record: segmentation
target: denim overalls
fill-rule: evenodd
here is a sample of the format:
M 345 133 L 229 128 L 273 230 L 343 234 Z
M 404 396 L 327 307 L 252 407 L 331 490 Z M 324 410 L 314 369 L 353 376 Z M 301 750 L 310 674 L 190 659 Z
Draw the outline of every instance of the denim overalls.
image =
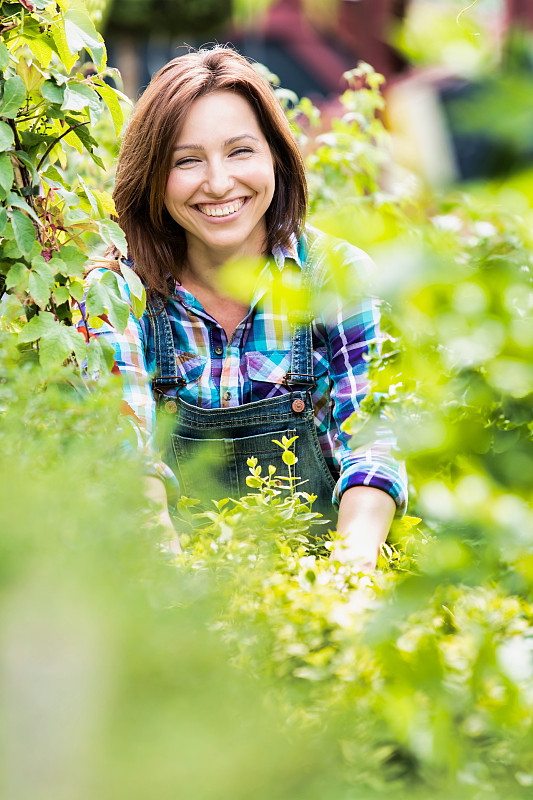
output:
M 154 330 L 156 370 L 152 385 L 158 407 L 173 417 L 170 444 L 163 458 L 176 472 L 182 494 L 206 501 L 228 497 L 237 498 L 249 492 L 245 479 L 251 474 L 246 460 L 255 455 L 262 468 L 262 476 L 267 475 L 269 465 L 275 466 L 277 475 L 288 475 L 288 468 L 282 460 L 282 449 L 271 440 L 298 437 L 291 447 L 298 459 L 291 472 L 303 481 L 297 488 L 318 496 L 312 509 L 322 511 L 330 520 L 333 516 L 332 495 L 336 482 L 323 456 L 317 436 L 310 393 L 316 381 L 313 375 L 312 312 L 291 312 L 295 317 L 291 346 L 291 367 L 284 380 L 287 390 L 285 395 L 260 400 L 235 407 L 203 409 L 186 403 L 179 396 L 179 388 L 186 385 L 185 379 L 178 375 L 173 337 L 167 311 L 161 299 L 147 304 L 147 311 Z M 309 287 L 311 279 L 305 264 L 303 271 L 303 287 Z M 177 396 L 170 396 L 165 393 L 170 387 L 178 387 Z

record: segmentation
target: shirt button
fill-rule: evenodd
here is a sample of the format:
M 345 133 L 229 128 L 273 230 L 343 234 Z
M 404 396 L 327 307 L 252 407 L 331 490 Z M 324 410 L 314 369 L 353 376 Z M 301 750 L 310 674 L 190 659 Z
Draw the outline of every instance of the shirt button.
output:
M 224 351 L 222 346 L 216 346 L 215 349 L 215 354 L 219 356 L 221 356 L 222 355 Z
M 227 391 L 226 391 L 223 396 L 223 399 L 227 401 L 229 401 L 230 400 L 232 396 L 231 392 Z

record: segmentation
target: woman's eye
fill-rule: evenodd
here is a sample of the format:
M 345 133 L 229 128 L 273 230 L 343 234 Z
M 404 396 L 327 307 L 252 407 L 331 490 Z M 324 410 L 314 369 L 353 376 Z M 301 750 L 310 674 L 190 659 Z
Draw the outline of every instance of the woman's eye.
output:
M 241 147 L 231 152 L 231 155 L 245 155 L 250 154 L 253 152 L 251 148 L 245 147 Z
M 175 163 L 176 168 L 177 167 L 186 167 L 193 166 L 198 163 L 199 163 L 199 160 L 195 158 L 189 157 L 187 158 L 181 159 Z

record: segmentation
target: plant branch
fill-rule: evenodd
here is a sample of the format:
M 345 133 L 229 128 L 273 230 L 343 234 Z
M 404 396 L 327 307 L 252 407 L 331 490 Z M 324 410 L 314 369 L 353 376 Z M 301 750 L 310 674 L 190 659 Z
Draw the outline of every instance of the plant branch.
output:
M 70 127 L 53 141 L 49 146 L 43 155 L 39 162 L 37 166 L 37 171 L 39 171 L 43 164 L 45 160 L 55 145 L 65 136 L 69 133 L 82 126 L 89 124 L 90 120 L 87 120 Z
M 83 310 L 80 302 L 76 301 L 76 305 L 77 305 L 81 314 L 83 323 L 86 331 L 87 339 L 87 344 L 89 344 L 90 340 L 90 334 L 86 315 Z
M 26 197 L 27 201 L 32 209 L 36 211 L 33 195 L 31 194 L 32 182 L 29 171 L 25 165 L 17 158 L 16 154 L 12 153 L 10 155 L 13 166 L 15 179 L 18 189 L 29 188 L 30 192 Z M 21 151 L 23 150 L 15 121 L 9 118 L 8 122 L 13 132 L 16 150 Z M 40 227 L 32 220 L 36 233 L 37 238 L 41 246 L 43 245 L 43 236 Z
M 18 18 L 9 22 L 5 22 L 1 24 L 0 25 L 0 34 L 5 34 L 5 33 L 18 27 L 19 25 L 19 20 Z

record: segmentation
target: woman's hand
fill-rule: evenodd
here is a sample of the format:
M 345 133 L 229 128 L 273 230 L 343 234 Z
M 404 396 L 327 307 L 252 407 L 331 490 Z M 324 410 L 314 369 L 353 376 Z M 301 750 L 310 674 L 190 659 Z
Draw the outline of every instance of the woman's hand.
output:
M 158 523 L 164 532 L 162 540 L 160 544 L 162 550 L 170 553 L 177 554 L 182 553 L 182 550 L 177 533 L 172 522 L 169 512 L 166 491 L 164 484 L 160 479 L 154 476 L 145 476 L 145 494 L 147 498 L 153 502 L 156 507 L 156 516 L 154 522 Z
M 371 571 L 375 570 L 381 546 L 386 540 L 396 509 L 396 504 L 388 494 L 376 488 L 364 486 L 358 486 L 347 489 L 342 495 L 339 509 L 337 534 L 331 556 L 340 561 L 354 566 L 362 571 Z

